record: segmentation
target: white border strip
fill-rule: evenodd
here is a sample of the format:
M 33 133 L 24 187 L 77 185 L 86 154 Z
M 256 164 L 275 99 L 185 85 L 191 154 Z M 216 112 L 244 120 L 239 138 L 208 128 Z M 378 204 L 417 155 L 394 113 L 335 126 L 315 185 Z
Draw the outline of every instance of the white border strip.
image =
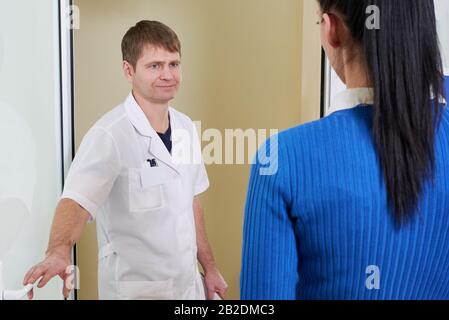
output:
M 71 35 L 72 31 L 68 26 L 67 22 L 69 9 L 68 9 L 71 4 L 71 0 L 60 0 L 60 16 L 61 44 L 61 77 L 62 81 L 61 85 L 62 93 L 62 99 L 61 103 L 62 107 L 62 152 L 64 181 L 67 176 L 73 157 L 72 149 L 74 141 L 73 142 L 72 113 L 72 96 L 73 92 L 72 83 L 72 51 Z M 75 300 L 75 293 L 73 289 L 68 298 L 70 300 Z M 74 261 L 74 250 L 72 250 L 72 261 Z
M 63 167 L 64 177 L 66 177 L 73 159 L 72 148 L 73 144 L 72 137 L 73 128 L 72 127 L 72 80 L 71 41 L 71 30 L 67 26 L 67 9 L 70 5 L 70 0 L 60 0 L 61 5 L 60 8 L 61 10 L 60 15 L 61 19 L 60 23 L 61 29 L 61 51 L 62 55 L 61 59 L 62 63 L 61 69 L 62 75 L 62 118 L 63 154 Z
M 324 69 L 325 67 L 324 78 L 324 116 L 328 116 L 329 115 L 331 99 L 331 85 L 332 71 L 329 60 L 326 56 L 325 60 L 325 64 Z

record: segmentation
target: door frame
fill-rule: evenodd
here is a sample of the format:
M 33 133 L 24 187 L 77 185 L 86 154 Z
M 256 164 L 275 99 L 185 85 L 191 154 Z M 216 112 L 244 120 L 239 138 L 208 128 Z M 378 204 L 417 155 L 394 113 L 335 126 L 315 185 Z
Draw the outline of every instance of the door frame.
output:
M 59 54 L 60 76 L 60 104 L 61 144 L 62 142 L 61 150 L 62 170 L 61 174 L 62 184 L 62 188 L 64 187 L 65 179 L 66 178 L 75 153 L 74 138 L 74 70 L 73 47 L 73 25 L 67 20 L 72 18 L 73 10 L 73 0 L 58 0 L 58 6 L 59 22 L 58 26 L 59 30 Z M 72 263 L 77 271 L 76 244 L 72 251 Z M 69 300 L 77 300 L 77 288 L 70 292 Z M 74 281 L 78 284 L 77 273 L 76 271 Z

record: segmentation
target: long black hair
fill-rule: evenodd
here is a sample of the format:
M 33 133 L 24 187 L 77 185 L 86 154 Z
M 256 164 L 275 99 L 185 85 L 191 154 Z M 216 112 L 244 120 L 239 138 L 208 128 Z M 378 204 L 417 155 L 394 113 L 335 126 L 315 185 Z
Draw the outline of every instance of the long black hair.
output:
M 429 179 L 435 182 L 435 143 L 436 131 L 441 120 L 443 106 L 439 104 L 439 98 L 444 98 L 443 69 L 436 24 L 434 0 L 318 0 L 322 11 L 326 13 L 334 13 L 341 17 L 350 31 L 355 42 L 360 45 L 369 74 L 374 86 L 374 104 L 372 130 L 387 189 L 389 203 L 397 222 L 410 219 L 417 208 L 424 183 Z M 371 13 L 372 6 L 378 9 L 380 28 L 368 28 L 366 23 Z

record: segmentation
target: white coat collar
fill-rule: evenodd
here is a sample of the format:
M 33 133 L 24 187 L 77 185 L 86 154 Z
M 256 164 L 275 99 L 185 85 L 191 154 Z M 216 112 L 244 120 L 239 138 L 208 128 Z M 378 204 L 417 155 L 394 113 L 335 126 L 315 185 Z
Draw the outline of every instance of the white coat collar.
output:
M 172 168 L 179 173 L 178 169 L 166 147 L 157 133 L 151 125 L 142 109 L 138 104 L 131 91 L 124 104 L 127 115 L 131 123 L 139 134 L 150 139 L 148 153 L 152 155 Z M 169 106 L 170 123 L 172 134 L 178 127 L 178 122 L 176 118 L 176 112 Z M 175 144 L 172 145 L 172 152 L 176 148 Z
M 329 110 L 329 114 L 339 111 L 348 109 L 353 108 L 359 105 L 374 105 L 374 88 L 354 88 L 352 89 L 348 89 L 338 94 L 332 99 L 332 103 Z
M 157 133 L 151 125 L 142 109 L 137 102 L 134 97 L 132 91 L 128 96 L 125 102 L 125 106 L 126 112 L 131 122 L 138 132 L 142 135 L 148 137 L 158 137 Z M 170 125 L 173 129 L 174 120 L 172 108 L 169 107 L 170 121 Z

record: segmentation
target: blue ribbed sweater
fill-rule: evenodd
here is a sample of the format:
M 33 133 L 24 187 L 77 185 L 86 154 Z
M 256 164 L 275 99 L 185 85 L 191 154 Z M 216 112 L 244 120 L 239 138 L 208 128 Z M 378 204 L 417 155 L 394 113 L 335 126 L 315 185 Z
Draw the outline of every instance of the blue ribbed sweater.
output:
M 275 175 L 260 175 L 261 161 L 252 166 L 245 212 L 241 278 L 241 299 L 449 299 L 449 108 L 445 108 L 443 120 L 436 137 L 436 185 L 425 184 L 416 218 L 410 223 L 400 228 L 395 227 L 391 212 L 388 208 L 386 190 L 370 131 L 372 115 L 372 106 L 358 106 L 351 109 L 337 112 L 324 119 L 282 132 L 278 136 L 278 149 L 270 148 L 271 159 L 277 154 L 278 170 Z M 378 288 L 372 288 L 378 279 Z

